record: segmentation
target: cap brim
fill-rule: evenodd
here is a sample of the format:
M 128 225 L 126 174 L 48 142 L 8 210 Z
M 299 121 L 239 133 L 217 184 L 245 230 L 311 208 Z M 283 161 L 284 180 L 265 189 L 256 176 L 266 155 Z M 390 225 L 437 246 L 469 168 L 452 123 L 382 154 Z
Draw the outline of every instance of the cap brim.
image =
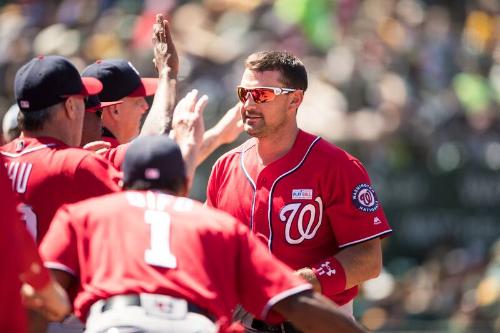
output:
M 105 107 L 106 107 L 123 103 L 123 101 L 113 101 L 111 102 L 100 102 L 100 105 L 98 105 L 88 108 L 85 109 L 86 112 L 96 112 L 96 111 Z
M 102 83 L 97 79 L 96 78 L 88 77 L 81 77 L 84 88 L 80 93 L 80 95 L 84 96 L 95 95 L 99 94 L 102 91 L 103 87 Z
M 151 96 L 155 94 L 158 84 L 158 79 L 156 78 L 141 78 L 141 82 L 142 84 L 134 91 L 130 94 L 127 96 L 132 97 L 138 97 Z

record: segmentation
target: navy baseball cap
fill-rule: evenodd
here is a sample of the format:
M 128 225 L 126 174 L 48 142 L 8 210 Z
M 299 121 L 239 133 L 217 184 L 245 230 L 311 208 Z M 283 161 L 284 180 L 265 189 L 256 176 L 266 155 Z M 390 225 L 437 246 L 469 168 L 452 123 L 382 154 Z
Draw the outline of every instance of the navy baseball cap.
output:
M 74 65 L 70 63 L 67 59 L 61 56 L 38 56 L 20 68 L 17 72 L 15 77 L 14 88 L 16 99 L 21 111 L 36 111 L 62 102 L 68 97 L 74 95 L 88 96 L 97 94 L 102 91 L 103 86 L 101 82 L 94 78 L 82 78 Z
M 141 78 L 139 73 L 130 62 L 120 59 L 110 59 L 108 60 L 99 60 L 87 67 L 82 74 L 83 77 L 92 77 L 101 81 L 104 87 L 102 91 L 99 95 L 100 100 L 104 102 L 116 101 L 128 97 L 133 97 L 150 96 L 155 94 L 158 83 L 158 78 Z
M 152 136 L 141 136 L 134 140 L 127 149 L 122 167 L 123 175 L 123 180 L 125 184 L 131 184 L 137 181 L 143 181 L 157 185 L 160 188 L 165 188 L 167 184 L 175 183 L 177 181 L 185 179 L 186 175 L 183 157 L 180 149 L 176 142 L 166 135 L 154 135 Z
M 122 102 L 124 101 L 101 102 L 100 100 L 98 96 L 99 95 L 91 95 L 86 99 L 85 104 L 85 111 L 90 112 L 95 112 L 98 110 L 108 106 L 124 103 Z

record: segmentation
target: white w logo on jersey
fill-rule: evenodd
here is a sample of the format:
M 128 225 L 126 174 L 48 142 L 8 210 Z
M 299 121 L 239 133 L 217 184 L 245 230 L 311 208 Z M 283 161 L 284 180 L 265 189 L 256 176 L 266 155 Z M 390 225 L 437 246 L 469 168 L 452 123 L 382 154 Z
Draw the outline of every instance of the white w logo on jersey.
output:
M 285 238 L 288 243 L 293 245 L 298 244 L 307 239 L 312 239 L 316 234 L 322 222 L 323 205 L 320 197 L 316 197 L 315 201 L 319 204 L 317 208 L 313 204 L 293 203 L 287 205 L 282 208 L 279 215 L 281 221 L 286 222 L 285 231 Z M 298 238 L 293 238 L 291 232 L 294 221 L 297 221 L 296 226 L 299 236 Z M 304 221 L 304 215 L 309 212 L 309 221 Z M 319 217 L 316 221 L 316 213 L 317 209 L 319 210 Z M 297 220 L 295 218 L 298 212 L 299 212 Z M 286 215 L 290 212 L 287 218 Z

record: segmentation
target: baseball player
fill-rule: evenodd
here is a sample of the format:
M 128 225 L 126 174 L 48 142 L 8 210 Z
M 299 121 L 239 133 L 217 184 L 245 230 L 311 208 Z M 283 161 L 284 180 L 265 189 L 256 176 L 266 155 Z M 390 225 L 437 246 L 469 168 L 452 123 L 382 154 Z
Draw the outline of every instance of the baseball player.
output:
M 2 147 L 0 153 L 5 159 L 9 177 L 12 183 L 12 188 L 21 202 L 17 207 L 29 231 L 37 241 L 42 239 L 55 212 L 63 203 L 69 203 L 119 190 L 118 184 L 119 174 L 108 162 L 92 153 L 76 148 L 80 145 L 84 113 L 84 97 L 99 93 L 102 88 L 101 82 L 92 78 L 81 78 L 75 67 L 65 58 L 58 56 L 40 56 L 32 60 L 20 68 L 15 77 L 15 91 L 17 102 L 20 108 L 19 125 L 23 136 Z
M 304 66 L 298 58 L 287 52 L 272 51 L 256 53 L 248 57 L 242 79 L 237 91 L 242 104 L 241 113 L 245 131 L 253 137 L 239 147 L 222 156 L 214 165 L 207 188 L 207 205 L 224 210 L 245 223 L 255 233 L 265 241 L 270 251 L 313 285 L 315 289 L 334 301 L 344 313 L 352 317 L 352 300 L 356 296 L 359 283 L 378 276 L 382 263 L 380 239 L 392 233 L 380 204 L 371 185 L 367 172 L 358 160 L 339 148 L 298 128 L 296 114 L 307 88 L 307 74 Z M 256 331 L 274 331 L 279 328 L 268 326 L 259 321 L 248 319 L 247 327 Z
M 93 142 L 100 141 L 102 136 L 102 116 L 103 110 L 111 109 L 110 112 L 112 112 L 116 109 L 115 105 L 123 103 L 122 101 L 101 102 L 96 94 L 88 97 L 85 101 L 85 110 L 83 127 L 82 132 L 82 137 L 81 141 L 80 146 L 84 147 L 88 144 Z
M 20 222 L 18 214 L 15 209 L 17 202 L 11 190 L 11 185 L 8 179 L 3 160 L 0 155 L 0 193 L 2 200 L 0 200 L 0 209 L 2 216 L 2 232 L 0 232 L 0 262 L 2 266 L 2 274 L 0 274 L 0 322 L 0 332 L 26 332 L 26 314 L 21 302 L 20 294 L 22 282 L 26 283 L 23 288 L 26 303 L 43 310 L 50 320 L 60 320 L 70 312 L 70 305 L 66 295 L 58 285 L 53 282 L 43 265 L 39 256 L 34 242 Z
M 123 167 L 125 191 L 64 206 L 58 211 L 40 248 L 46 265 L 54 269 L 63 286 L 80 285 L 74 304 L 76 314 L 86 322 L 86 332 L 108 332 L 125 330 L 147 332 L 215 332 L 217 318 L 224 322 L 236 304 L 240 303 L 259 317 L 281 319 L 280 315 L 288 318 L 305 331 L 312 332 L 362 332 L 353 322 L 338 312 L 328 301 L 312 293 L 310 284 L 292 274 L 291 270 L 268 253 L 267 249 L 257 241 L 244 225 L 223 212 L 217 211 L 185 197 L 188 187 L 182 154 L 178 145 L 166 136 L 143 136 L 133 141 L 127 151 Z

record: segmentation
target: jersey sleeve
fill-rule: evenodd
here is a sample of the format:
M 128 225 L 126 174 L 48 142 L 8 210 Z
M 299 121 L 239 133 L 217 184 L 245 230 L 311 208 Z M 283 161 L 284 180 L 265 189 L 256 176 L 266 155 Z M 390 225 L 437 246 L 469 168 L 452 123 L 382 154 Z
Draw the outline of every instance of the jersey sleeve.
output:
M 121 178 L 121 174 L 108 162 L 104 159 L 93 154 L 88 154 L 79 164 L 76 169 L 74 178 L 78 183 L 74 185 L 76 186 L 75 193 L 80 196 L 80 200 L 103 195 L 119 191 L 120 190 L 118 183 Z
M 117 170 L 121 171 L 122 164 L 124 160 L 125 156 L 125 154 L 129 145 L 128 143 L 126 144 L 122 144 L 112 148 L 108 149 L 100 155 L 105 159 L 109 161 L 112 166 Z
M 39 247 L 40 254 L 47 268 L 62 270 L 76 277 L 79 276 L 77 244 L 76 233 L 71 222 L 72 218 L 68 205 L 64 205 L 58 210 L 51 223 L 48 231 Z
M 336 188 L 332 190 L 333 196 L 327 204 L 325 208 L 325 214 L 329 220 L 340 248 L 346 247 L 372 239 L 389 235 L 392 231 L 388 223 L 381 204 L 372 186 L 367 172 L 361 163 L 353 157 L 349 157 L 339 166 L 341 166 L 334 175 L 332 182 Z
M 292 270 L 286 265 L 273 256 L 263 244 L 252 234 L 248 228 L 241 223 L 236 223 L 236 231 L 239 243 L 239 248 L 237 276 L 239 296 L 241 304 L 245 309 L 264 320 L 278 321 L 282 318 L 273 313 L 272 319 L 270 313 L 273 306 L 280 301 L 292 295 L 306 290 L 310 290 L 312 286 L 300 278 L 294 275 Z

